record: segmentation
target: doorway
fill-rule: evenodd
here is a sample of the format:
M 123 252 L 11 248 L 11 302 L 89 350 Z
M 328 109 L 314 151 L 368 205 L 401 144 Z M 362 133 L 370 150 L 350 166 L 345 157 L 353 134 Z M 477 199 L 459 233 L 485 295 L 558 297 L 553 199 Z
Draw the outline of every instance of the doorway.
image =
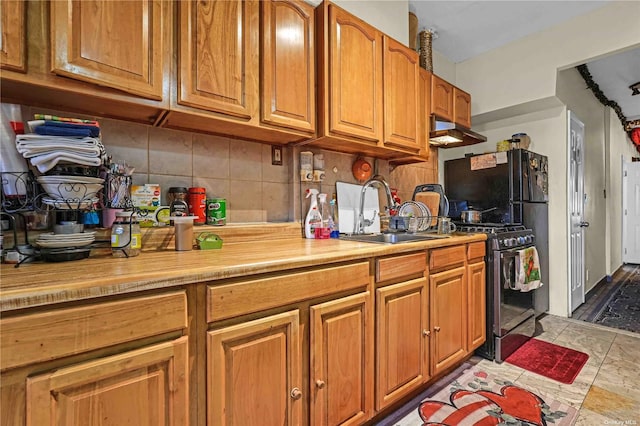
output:
M 640 162 L 623 162 L 622 191 L 622 212 L 623 216 L 622 221 L 622 259 L 623 263 L 640 264 Z
M 569 295 L 568 299 L 569 303 L 568 309 L 569 317 L 585 300 L 585 290 L 584 286 L 585 276 L 585 265 L 584 228 L 589 225 L 584 219 L 584 202 L 585 198 L 584 187 L 584 139 L 585 131 L 583 122 L 579 120 L 572 111 L 568 111 L 569 130 L 568 135 L 569 150 L 568 155 L 568 199 L 569 252 Z

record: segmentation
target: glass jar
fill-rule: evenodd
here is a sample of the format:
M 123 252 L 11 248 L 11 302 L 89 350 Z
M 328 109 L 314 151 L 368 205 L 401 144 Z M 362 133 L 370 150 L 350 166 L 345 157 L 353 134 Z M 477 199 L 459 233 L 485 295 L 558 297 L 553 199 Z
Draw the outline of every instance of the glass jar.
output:
M 188 193 L 187 187 L 170 187 L 167 192 L 167 205 L 171 206 L 172 203 L 177 200 L 184 201 L 186 204 Z
M 141 231 L 135 212 L 118 212 L 111 228 L 111 239 L 112 255 L 115 257 L 134 257 L 140 254 L 142 244 Z

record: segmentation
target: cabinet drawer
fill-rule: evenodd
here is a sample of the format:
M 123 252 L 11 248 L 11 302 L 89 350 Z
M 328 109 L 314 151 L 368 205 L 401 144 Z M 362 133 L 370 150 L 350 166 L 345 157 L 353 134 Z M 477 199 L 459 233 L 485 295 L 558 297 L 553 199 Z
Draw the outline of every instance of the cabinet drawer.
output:
M 211 322 L 285 305 L 312 298 L 366 286 L 369 281 L 369 262 L 362 262 L 356 264 L 320 269 L 223 285 L 209 287 L 207 293 L 207 321 Z
M 417 253 L 376 259 L 376 282 L 384 281 L 401 278 L 424 273 L 426 268 L 426 252 L 421 252 Z
M 468 244 L 467 253 L 467 259 L 470 260 L 480 258 L 486 256 L 486 246 L 485 242 L 477 242 Z
M 91 304 L 83 306 L 7 318 L 0 320 L 0 351 L 1 357 L 0 366 L 2 370 L 23 365 L 59 358 L 138 339 L 187 328 L 187 307 L 185 291 L 165 294 L 133 298 L 126 300 Z
M 430 255 L 430 261 L 429 266 L 431 270 L 435 270 L 444 268 L 453 267 L 457 265 L 462 265 L 466 259 L 466 247 L 462 244 L 461 246 L 449 247 L 431 250 Z

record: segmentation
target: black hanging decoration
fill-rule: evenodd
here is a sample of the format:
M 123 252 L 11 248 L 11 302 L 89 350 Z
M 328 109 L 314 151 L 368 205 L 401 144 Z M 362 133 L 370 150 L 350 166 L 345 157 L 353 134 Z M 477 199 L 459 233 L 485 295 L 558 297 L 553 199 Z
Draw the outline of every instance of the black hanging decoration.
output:
M 630 139 L 631 139 L 633 128 L 640 126 L 640 120 L 628 121 L 617 102 L 608 99 L 599 87 L 599 86 L 593 79 L 586 64 L 581 65 L 575 67 L 586 82 L 588 88 L 592 91 L 601 104 L 611 107 L 615 112 L 622 124 L 624 130 Z M 635 147 L 640 151 L 640 146 Z

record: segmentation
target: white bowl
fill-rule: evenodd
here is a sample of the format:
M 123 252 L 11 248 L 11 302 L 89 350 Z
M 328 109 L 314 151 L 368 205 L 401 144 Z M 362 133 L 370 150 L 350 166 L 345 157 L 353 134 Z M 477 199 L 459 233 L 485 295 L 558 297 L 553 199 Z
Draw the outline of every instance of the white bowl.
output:
M 97 192 L 103 188 L 103 185 L 99 183 L 84 183 L 70 182 L 50 183 L 40 182 L 40 184 L 51 198 L 61 200 L 75 200 L 79 201 L 83 200 L 87 200 L 95 197 Z
M 59 183 L 63 182 L 84 183 L 103 183 L 105 179 L 93 177 L 77 176 L 53 175 L 47 175 L 45 176 L 40 176 L 35 179 L 40 183 Z

